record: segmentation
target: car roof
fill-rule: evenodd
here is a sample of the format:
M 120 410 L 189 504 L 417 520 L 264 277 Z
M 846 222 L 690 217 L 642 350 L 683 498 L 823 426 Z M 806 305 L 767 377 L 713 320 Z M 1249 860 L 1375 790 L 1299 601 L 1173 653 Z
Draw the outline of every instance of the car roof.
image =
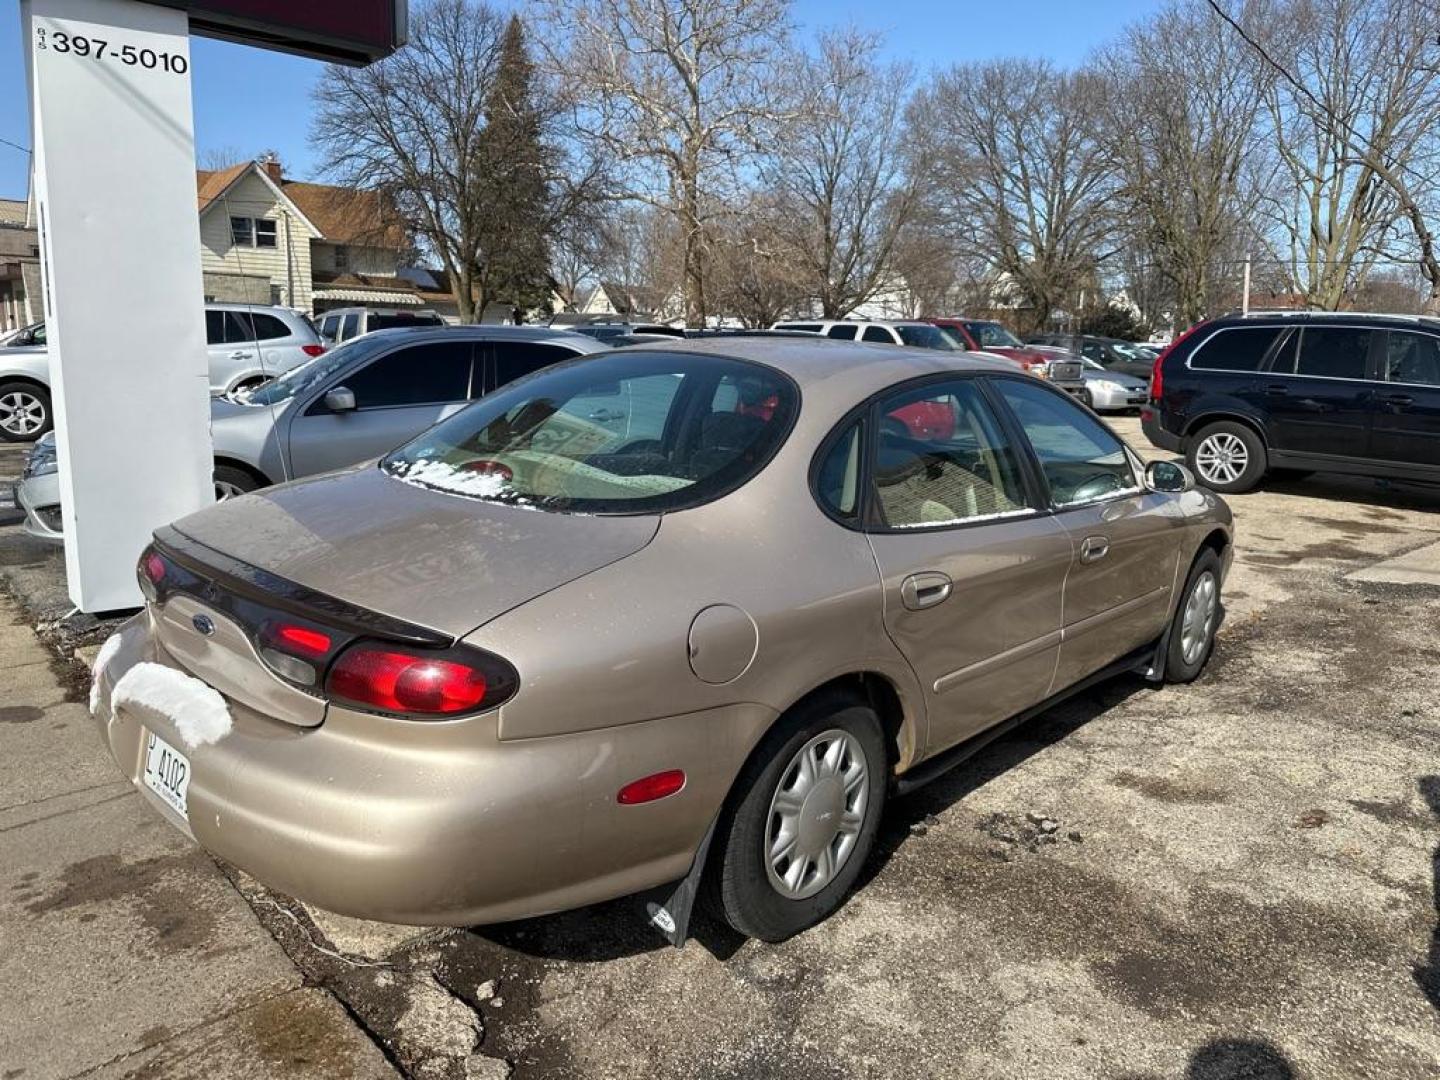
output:
M 913 377 L 950 372 L 982 371 L 1015 374 L 1018 369 L 1006 361 L 977 357 L 972 353 L 943 351 L 888 344 L 829 339 L 811 333 L 768 337 L 737 335 L 699 339 L 693 338 L 633 347 L 631 349 L 680 354 L 698 354 L 744 360 L 772 367 L 790 376 L 805 390 L 841 375 L 860 375 L 860 381 L 877 389 Z
M 453 326 L 420 325 L 388 328 L 372 331 L 364 335 L 364 339 L 377 341 L 396 340 L 414 341 L 426 338 L 444 340 L 460 338 L 468 340 L 516 340 L 563 344 L 574 347 L 583 352 L 606 352 L 607 345 L 590 336 L 558 328 L 539 326 L 522 326 L 491 324 L 466 324 Z
M 1388 313 L 1327 311 L 1253 310 L 1249 313 L 1231 312 L 1209 321 L 1212 326 L 1269 325 L 1282 325 L 1299 323 L 1354 322 L 1394 328 L 1421 328 L 1440 331 L 1440 317 Z

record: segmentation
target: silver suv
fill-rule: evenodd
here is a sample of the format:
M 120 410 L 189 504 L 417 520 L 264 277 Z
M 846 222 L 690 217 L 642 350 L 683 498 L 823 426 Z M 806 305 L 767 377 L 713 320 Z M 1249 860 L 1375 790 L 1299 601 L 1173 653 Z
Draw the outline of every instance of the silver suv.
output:
M 382 308 L 351 307 L 330 310 L 317 317 L 318 331 L 328 344 L 339 344 L 370 332 L 386 329 L 424 327 L 442 327 L 447 324 L 440 315 L 432 310 L 419 310 L 399 308 Z
M 326 347 L 306 317 L 288 308 L 211 302 L 205 305 L 209 377 L 212 396 L 257 386 L 322 354 Z M 0 350 L 0 442 L 31 442 L 54 427 L 44 323 L 31 327 Z
M 211 426 L 215 457 L 214 477 L 217 500 L 232 497 L 270 484 L 348 466 L 387 453 L 496 388 L 551 364 L 610 349 L 590 338 L 557 330 L 489 325 L 378 331 L 346 343 L 252 391 L 243 391 L 211 401 Z M 14 499 L 26 515 L 25 532 L 57 544 L 63 539 L 57 466 L 53 438 L 36 445 Z

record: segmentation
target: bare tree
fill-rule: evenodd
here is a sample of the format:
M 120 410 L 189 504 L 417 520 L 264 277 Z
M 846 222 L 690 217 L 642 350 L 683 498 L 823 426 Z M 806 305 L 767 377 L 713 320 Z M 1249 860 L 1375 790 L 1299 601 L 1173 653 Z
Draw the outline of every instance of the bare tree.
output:
M 549 41 L 563 43 L 551 53 L 558 73 L 570 81 L 576 119 L 581 129 L 629 166 L 625 194 L 662 209 L 675 219 L 681 237 L 686 321 L 701 324 L 707 314 L 705 254 L 713 216 L 725 206 L 743 165 L 752 159 L 769 126 L 779 115 L 773 90 L 775 57 L 788 29 L 788 0 L 548 0 Z
M 1265 190 L 1257 145 L 1262 102 L 1273 78 L 1243 42 L 1227 32 L 1205 0 L 1178 0 L 1126 34 L 1119 47 L 1100 54 L 1111 103 L 1110 122 L 1102 126 L 1119 189 L 1119 195 L 1140 250 L 1169 285 L 1177 317 L 1187 326 L 1210 314 L 1229 292 L 1253 233 L 1251 224 Z
M 1440 172 L 1440 51 L 1433 37 L 1433 0 L 1282 0 L 1264 11 L 1231 12 L 1227 5 L 1206 1 L 1274 73 L 1266 101 L 1273 142 L 1291 197 L 1275 200 L 1272 217 L 1287 242 L 1294 280 L 1312 306 L 1334 309 L 1362 285 L 1377 259 L 1396 250 L 1399 230 L 1403 229 L 1430 290 L 1426 309 L 1440 312 L 1440 256 L 1430 224 Z
M 757 195 L 719 226 L 712 247 L 711 272 L 713 284 L 712 294 L 717 309 L 737 318 L 746 328 L 763 328 L 793 312 L 810 298 L 810 278 L 793 258 L 793 252 L 775 242 L 790 211 L 771 194 Z
M 761 181 L 788 211 L 776 216 L 775 241 L 787 247 L 825 318 L 841 318 L 891 283 L 894 245 L 916 207 L 916 185 L 907 172 L 902 126 L 913 73 L 907 65 L 876 63 L 879 43 L 874 35 L 851 29 L 820 34 L 816 55 L 800 55 L 788 66 L 794 89 L 794 115 L 779 133 L 761 171 Z
M 924 148 L 921 171 L 928 179 L 926 197 L 962 254 L 988 256 L 1002 280 L 1000 288 L 1014 299 L 1018 316 L 1036 328 L 1095 276 L 1096 262 L 1108 255 L 1107 245 L 1116 232 L 1113 175 L 1097 128 L 1108 104 L 1102 79 L 1087 73 L 1059 73 L 1045 63 L 1004 59 L 950 70 L 919 96 L 911 112 L 911 140 Z

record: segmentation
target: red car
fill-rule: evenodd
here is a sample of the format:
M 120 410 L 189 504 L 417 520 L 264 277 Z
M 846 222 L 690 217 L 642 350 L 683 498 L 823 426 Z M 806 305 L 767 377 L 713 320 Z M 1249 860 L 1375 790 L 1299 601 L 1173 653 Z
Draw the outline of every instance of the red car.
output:
M 928 318 L 927 322 L 948 331 L 968 350 L 981 350 L 1003 356 L 1016 362 L 1028 372 L 1037 365 L 1047 368 L 1054 356 L 1033 349 L 1025 345 L 998 322 L 960 318 Z

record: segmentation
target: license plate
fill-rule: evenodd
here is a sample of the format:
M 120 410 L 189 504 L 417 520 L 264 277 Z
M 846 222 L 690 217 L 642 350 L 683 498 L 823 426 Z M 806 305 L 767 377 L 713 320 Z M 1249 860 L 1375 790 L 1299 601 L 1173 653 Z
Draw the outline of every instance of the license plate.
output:
M 1058 363 L 1051 366 L 1052 379 L 1067 381 L 1079 380 L 1082 376 L 1082 370 L 1080 364 L 1068 363 Z
M 155 734 L 145 732 L 145 758 L 142 776 L 145 784 L 183 818 L 188 820 L 187 805 L 187 794 L 190 777 L 190 764 L 187 758 Z

